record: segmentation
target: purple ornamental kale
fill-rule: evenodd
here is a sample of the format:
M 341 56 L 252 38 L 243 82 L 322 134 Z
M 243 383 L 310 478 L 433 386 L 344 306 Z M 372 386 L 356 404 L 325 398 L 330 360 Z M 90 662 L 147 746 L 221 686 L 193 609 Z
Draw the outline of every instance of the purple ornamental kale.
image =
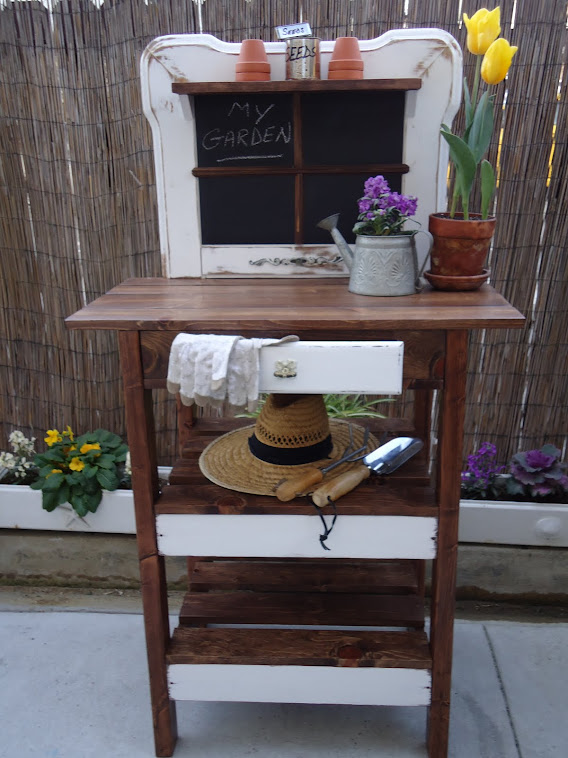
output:
M 561 501 L 568 495 L 568 477 L 565 473 L 565 465 L 560 462 L 561 451 L 553 445 L 547 444 L 541 448 L 519 453 L 513 456 L 510 465 L 511 478 L 507 481 L 507 488 L 510 495 L 522 497 L 529 500 L 535 497 L 552 499 L 557 498 Z

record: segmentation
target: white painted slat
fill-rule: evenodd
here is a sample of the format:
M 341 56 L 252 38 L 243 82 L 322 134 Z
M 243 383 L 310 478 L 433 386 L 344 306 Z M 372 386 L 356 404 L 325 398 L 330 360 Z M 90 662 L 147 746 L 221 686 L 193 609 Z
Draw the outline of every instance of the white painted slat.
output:
M 431 674 L 426 670 L 391 668 L 356 668 L 344 667 L 238 665 L 220 664 L 173 664 L 168 667 L 169 696 L 175 700 L 250 702 L 264 702 L 407 706 L 430 705 Z
M 399 341 L 301 341 L 265 347 L 260 350 L 260 373 L 259 382 L 261 390 L 267 392 L 302 393 L 344 393 L 401 394 L 402 387 L 404 342 Z M 277 362 L 294 361 L 296 365 L 296 377 L 279 377 L 274 375 Z
M 435 555 L 437 528 L 437 519 L 429 517 L 395 516 L 339 516 L 326 544 L 331 549 L 325 552 L 318 540 L 323 527 L 318 515 L 168 514 L 159 514 L 156 519 L 159 551 L 164 555 L 184 555 L 201 556 L 220 555 L 228 557 L 299 557 L 432 559 Z

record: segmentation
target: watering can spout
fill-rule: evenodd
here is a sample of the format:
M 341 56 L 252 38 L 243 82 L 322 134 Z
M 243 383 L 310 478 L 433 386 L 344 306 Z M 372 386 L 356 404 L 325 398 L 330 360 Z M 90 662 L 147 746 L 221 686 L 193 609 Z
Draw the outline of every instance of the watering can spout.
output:
M 350 271 L 352 269 L 354 257 L 352 251 L 337 227 L 339 216 L 339 214 L 334 214 L 325 218 L 318 223 L 317 226 L 330 232 L 335 243 L 338 248 L 343 260 Z

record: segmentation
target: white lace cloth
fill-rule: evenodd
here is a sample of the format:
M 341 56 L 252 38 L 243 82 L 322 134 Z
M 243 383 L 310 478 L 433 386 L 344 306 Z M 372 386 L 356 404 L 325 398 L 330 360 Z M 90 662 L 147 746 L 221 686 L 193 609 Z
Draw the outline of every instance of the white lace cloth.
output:
M 236 335 L 227 336 L 206 334 L 187 334 L 183 333 L 176 336 L 171 347 L 168 370 L 167 383 L 168 390 L 173 393 L 179 392 L 182 404 L 191 405 L 221 407 L 226 401 L 236 409 L 245 409 L 250 412 L 255 410 L 258 404 L 259 388 L 260 348 L 298 340 L 297 335 L 290 335 L 281 339 L 267 338 L 253 338 L 249 339 Z

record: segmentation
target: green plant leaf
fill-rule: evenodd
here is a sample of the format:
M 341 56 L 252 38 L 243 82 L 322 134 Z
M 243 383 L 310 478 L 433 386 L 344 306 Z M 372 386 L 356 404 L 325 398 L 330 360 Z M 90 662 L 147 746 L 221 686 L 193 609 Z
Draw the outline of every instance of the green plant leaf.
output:
M 494 96 L 489 96 L 488 92 L 484 92 L 476 108 L 474 117 L 468 137 L 467 142 L 473 154 L 477 165 L 481 161 L 489 146 L 493 134 L 494 122 Z
M 472 106 L 470 93 L 466 77 L 464 77 L 463 83 L 464 105 L 466 126 L 466 130 L 465 134 L 467 135 L 471 126 L 473 120 L 474 112 Z
M 65 481 L 56 494 L 57 494 L 57 505 L 61 505 L 68 502 L 70 494 L 70 489 L 68 483 Z
M 490 205 L 495 190 L 496 182 L 495 172 L 491 164 L 487 160 L 483 160 L 480 167 L 481 183 L 481 213 L 483 219 L 487 219 Z
M 97 492 L 89 496 L 87 503 L 88 510 L 93 513 L 97 510 L 100 503 L 102 499 L 102 491 L 98 490 Z
M 60 473 L 54 473 L 47 477 L 44 481 L 42 488 L 44 492 L 55 492 L 66 482 L 64 474 Z
M 89 501 L 89 495 L 81 490 L 77 491 L 74 489 L 70 496 L 69 501 L 73 508 L 80 517 L 84 517 L 89 511 L 88 505 Z
M 101 468 L 108 469 L 114 469 L 116 465 L 116 460 L 114 455 L 107 454 L 103 454 L 96 458 L 96 465 Z
M 96 479 L 102 488 L 106 490 L 112 491 L 116 490 L 120 482 L 119 478 L 116 472 L 103 469 L 98 471 Z
M 477 165 L 473 153 L 467 144 L 459 137 L 451 133 L 445 125 L 442 125 L 441 134 L 447 142 L 450 149 L 450 156 L 456 167 L 456 182 L 459 187 L 459 192 L 461 196 L 464 213 L 467 219 L 469 199 L 475 176 Z
M 42 508 L 48 512 L 52 512 L 59 505 L 57 492 L 50 492 L 44 491 L 42 494 Z

